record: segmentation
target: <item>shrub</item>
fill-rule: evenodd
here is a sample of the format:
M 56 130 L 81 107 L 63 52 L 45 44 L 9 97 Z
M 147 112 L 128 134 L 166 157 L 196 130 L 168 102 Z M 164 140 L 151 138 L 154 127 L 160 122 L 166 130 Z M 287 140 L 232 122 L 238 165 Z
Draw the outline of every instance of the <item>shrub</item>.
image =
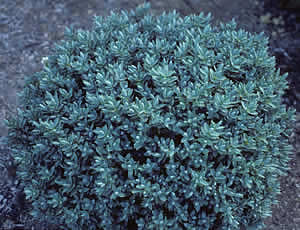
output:
M 145 4 L 128 13 L 123 11 L 119 14 L 114 12 L 107 18 L 95 17 L 93 30 L 89 31 L 66 29 L 66 40 L 61 41 L 44 63 L 43 70 L 27 78 L 24 89 L 20 95 L 21 107 L 16 116 L 5 122 L 9 128 L 9 141 L 17 167 L 17 174 L 21 181 L 27 198 L 33 204 L 31 213 L 34 217 L 59 224 L 66 229 L 238 229 L 242 226 L 260 228 L 263 218 L 271 214 L 271 206 L 280 190 L 278 176 L 286 173 L 287 165 L 292 148 L 288 141 L 295 115 L 295 109 L 287 109 L 281 103 L 281 97 L 288 86 L 285 74 L 281 76 L 279 70 L 275 68 L 275 59 L 268 54 L 268 39 L 262 34 L 251 34 L 241 29 L 237 30 L 235 21 L 211 27 L 211 15 L 193 15 L 182 18 L 175 12 L 154 16 L 149 13 L 150 4 Z

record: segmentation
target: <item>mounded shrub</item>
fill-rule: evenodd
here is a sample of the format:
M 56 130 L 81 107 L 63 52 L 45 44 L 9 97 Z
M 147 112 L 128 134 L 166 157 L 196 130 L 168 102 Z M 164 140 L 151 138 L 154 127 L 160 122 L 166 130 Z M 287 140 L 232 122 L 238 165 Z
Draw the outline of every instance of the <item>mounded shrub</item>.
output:
M 234 21 L 214 27 L 210 25 L 211 15 L 193 15 L 182 18 L 175 12 L 154 16 L 149 13 L 150 4 L 144 4 L 129 13 L 123 11 L 119 14 L 114 12 L 107 18 L 95 17 L 93 29 L 89 31 L 66 29 L 65 39 L 56 46 L 52 54 L 45 60 L 43 69 L 27 78 L 24 89 L 20 95 L 21 104 L 16 116 L 6 121 L 9 129 L 8 141 L 17 167 L 17 175 L 23 186 L 28 201 L 32 203 L 31 214 L 36 218 L 59 224 L 64 229 L 236 229 L 242 227 L 260 229 L 264 217 L 271 215 L 271 205 L 276 202 L 276 196 L 280 190 L 278 176 L 285 174 L 292 148 L 288 141 L 295 118 L 295 109 L 286 109 L 280 100 L 288 85 L 286 80 L 287 74 L 281 75 L 275 64 L 275 58 L 268 55 L 268 39 L 262 34 L 251 34 L 237 27 Z

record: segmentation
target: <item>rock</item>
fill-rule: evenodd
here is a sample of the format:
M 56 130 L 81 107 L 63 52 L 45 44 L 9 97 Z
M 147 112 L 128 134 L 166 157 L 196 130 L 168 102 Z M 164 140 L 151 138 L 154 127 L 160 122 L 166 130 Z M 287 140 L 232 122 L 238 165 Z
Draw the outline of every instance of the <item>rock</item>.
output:
M 300 9 L 300 1 L 298 0 L 280 0 L 280 5 L 279 5 L 281 9 L 294 9 L 292 10 Z

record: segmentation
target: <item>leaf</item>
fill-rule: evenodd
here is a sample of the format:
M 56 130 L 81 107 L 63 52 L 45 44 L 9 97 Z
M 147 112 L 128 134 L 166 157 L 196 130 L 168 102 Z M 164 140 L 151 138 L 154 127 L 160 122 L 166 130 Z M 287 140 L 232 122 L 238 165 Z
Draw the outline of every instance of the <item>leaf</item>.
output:
M 96 134 L 97 134 L 97 137 L 101 139 L 107 136 L 108 131 L 107 126 L 106 124 L 105 126 L 101 128 L 97 127 L 96 130 L 92 131 Z

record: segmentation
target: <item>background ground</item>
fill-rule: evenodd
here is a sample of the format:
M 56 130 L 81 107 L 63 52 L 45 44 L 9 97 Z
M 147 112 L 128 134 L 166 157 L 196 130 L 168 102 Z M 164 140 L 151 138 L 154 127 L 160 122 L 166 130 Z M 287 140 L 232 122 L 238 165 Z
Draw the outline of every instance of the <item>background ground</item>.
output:
M 299 64 L 300 60 L 300 20 L 297 0 L 268 0 L 262 1 L 239 0 L 151 0 L 153 14 L 159 14 L 163 11 L 176 9 L 183 17 L 192 13 L 211 12 L 215 23 L 219 21 L 226 22 L 235 18 L 239 26 L 251 32 L 259 32 L 264 31 L 270 38 L 270 53 L 276 56 L 278 66 L 282 73 L 289 72 L 289 79 L 290 87 L 284 98 L 284 104 L 296 107 L 298 113 L 294 136 L 290 137 L 296 151 L 290 163 L 291 169 L 286 177 L 281 177 L 281 194 L 278 198 L 279 204 L 273 206 L 273 217 L 266 219 L 266 230 L 293 230 L 300 229 L 300 167 L 299 140 L 300 124 L 299 120 L 300 76 Z M 63 38 L 64 28 L 73 24 L 76 28 L 89 29 L 92 24 L 92 15 L 109 15 L 111 9 L 134 9 L 142 0 L 57 0 L 1 0 L 0 9 L 0 140 L 6 136 L 7 130 L 2 121 L 15 113 L 18 102 L 16 94 L 22 89 L 24 77 L 42 69 L 41 58 L 48 55 L 55 42 Z M 14 176 L 15 172 L 11 162 L 10 152 L 6 145 L 0 144 L 0 229 L 10 230 L 15 229 L 52 229 L 46 223 L 39 223 L 28 216 L 22 194 L 17 181 Z

